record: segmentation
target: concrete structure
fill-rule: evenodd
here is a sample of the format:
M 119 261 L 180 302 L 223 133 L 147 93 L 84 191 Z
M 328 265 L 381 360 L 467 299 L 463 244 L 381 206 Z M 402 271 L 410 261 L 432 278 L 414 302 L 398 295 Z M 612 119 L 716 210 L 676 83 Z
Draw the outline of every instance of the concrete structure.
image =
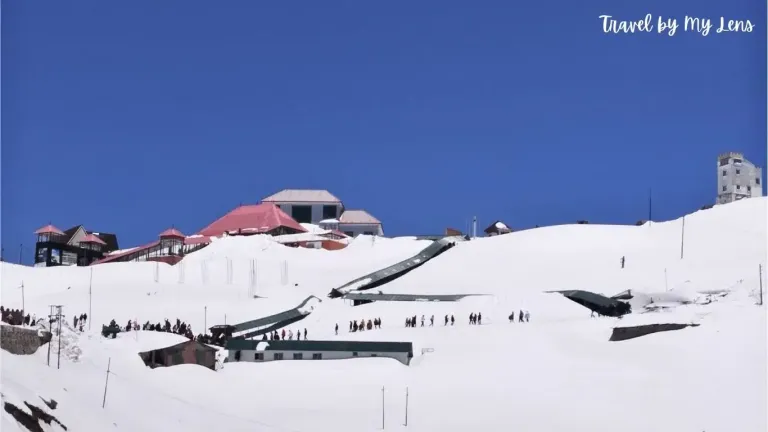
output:
M 51 340 L 51 333 L 47 331 L 41 330 L 34 328 L 8 325 L 5 323 L 0 324 L 0 348 L 11 353 L 18 355 L 30 355 L 35 353 L 38 348 Z
M 275 204 L 299 223 L 308 223 L 317 224 L 322 220 L 339 218 L 343 212 L 344 208 L 341 200 L 325 190 L 286 189 L 264 198 L 262 202 Z
M 338 230 L 351 237 L 354 237 L 361 234 L 370 235 L 383 236 L 383 232 L 382 223 L 377 219 L 364 210 L 346 210 L 341 216 L 339 220 Z
M 332 341 L 292 340 L 263 340 L 259 341 L 234 339 L 227 343 L 226 348 L 229 352 L 227 362 L 247 361 L 252 362 L 263 362 L 281 360 L 332 360 L 368 357 L 381 357 L 392 358 L 408 366 L 413 356 L 413 347 L 411 342 Z
M 718 189 L 716 203 L 723 204 L 739 200 L 744 198 L 759 197 L 763 195 L 762 188 L 762 169 L 745 159 L 742 153 L 732 152 L 721 154 L 718 158 Z
M 362 234 L 383 236 L 382 223 L 377 219 L 364 210 L 346 210 L 341 200 L 326 190 L 292 189 L 286 189 L 264 198 L 262 202 L 277 205 L 280 209 L 299 223 L 309 223 L 319 225 L 325 229 L 341 231 L 348 236 L 352 237 Z

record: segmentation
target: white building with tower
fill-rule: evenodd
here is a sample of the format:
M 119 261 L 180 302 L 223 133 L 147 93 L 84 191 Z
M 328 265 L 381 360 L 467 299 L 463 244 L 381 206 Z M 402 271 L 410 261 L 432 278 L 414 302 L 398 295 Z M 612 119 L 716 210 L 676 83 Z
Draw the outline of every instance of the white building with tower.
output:
M 723 204 L 746 198 L 758 197 L 763 196 L 762 187 L 762 169 L 754 164 L 745 159 L 743 153 L 732 152 L 721 154 L 718 158 L 718 179 L 717 183 L 718 189 L 717 199 L 716 204 Z

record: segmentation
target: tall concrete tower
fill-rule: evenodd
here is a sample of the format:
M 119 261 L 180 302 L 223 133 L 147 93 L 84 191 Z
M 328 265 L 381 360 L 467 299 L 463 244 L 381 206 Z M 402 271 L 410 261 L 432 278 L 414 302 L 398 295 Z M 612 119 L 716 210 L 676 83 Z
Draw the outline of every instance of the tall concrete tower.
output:
M 762 169 L 745 159 L 743 153 L 732 152 L 721 154 L 718 158 L 718 179 L 717 183 L 718 189 L 716 204 L 722 204 L 731 202 L 746 198 L 757 197 L 763 196 L 762 187 Z

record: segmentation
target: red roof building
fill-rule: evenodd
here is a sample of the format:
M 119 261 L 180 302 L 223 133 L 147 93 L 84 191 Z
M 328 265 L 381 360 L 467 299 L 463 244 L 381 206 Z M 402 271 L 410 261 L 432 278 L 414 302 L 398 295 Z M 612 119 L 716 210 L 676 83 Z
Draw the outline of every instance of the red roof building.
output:
M 51 224 L 49 224 L 35 231 L 34 234 L 39 235 L 61 235 L 61 236 L 65 235 L 65 233 L 56 227 Z
M 233 210 L 201 230 L 199 234 L 203 236 L 219 236 L 224 234 L 233 235 L 243 235 L 262 234 L 279 235 L 306 232 L 305 228 L 274 204 L 268 203 L 241 206 Z

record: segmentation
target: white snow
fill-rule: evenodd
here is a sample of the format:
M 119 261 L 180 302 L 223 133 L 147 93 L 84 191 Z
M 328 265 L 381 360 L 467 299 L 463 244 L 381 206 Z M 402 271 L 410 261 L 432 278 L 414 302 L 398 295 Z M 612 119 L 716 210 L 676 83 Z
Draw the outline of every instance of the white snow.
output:
M 451 294 L 489 294 L 457 302 L 379 302 L 356 307 L 325 297 L 331 289 L 412 256 L 430 243 L 409 238 L 356 238 L 339 251 L 285 247 L 264 236 L 222 238 L 173 266 L 148 262 L 106 264 L 93 267 L 92 328 L 81 335 L 68 327 L 72 316 L 89 310 L 89 267 L 30 268 L 1 263 L 2 306 L 20 309 L 24 281 L 26 310 L 40 317 L 48 314 L 48 304 L 62 304 L 68 318 L 62 338 L 61 369 L 46 366 L 46 346 L 30 357 L 2 353 L 2 399 L 23 407 L 23 400 L 44 408 L 39 398 L 56 399 L 59 408 L 50 412 L 71 430 L 164 431 L 381 431 L 383 386 L 386 431 L 634 431 L 747 432 L 766 431 L 766 309 L 755 305 L 759 289 L 758 264 L 766 264 L 766 198 L 752 198 L 685 216 L 685 259 L 680 259 L 681 220 L 635 226 L 568 225 L 542 228 L 464 242 L 399 279 L 376 289 L 386 293 Z M 115 339 L 103 339 L 98 331 L 113 318 L 122 326 L 130 319 L 155 322 L 182 318 L 197 333 L 209 325 L 242 322 L 292 308 L 311 294 L 321 298 L 307 307 L 312 313 L 286 330 L 308 329 L 309 339 L 413 341 L 415 356 L 409 367 L 385 358 L 326 361 L 290 361 L 227 363 L 218 372 L 193 365 L 148 369 L 137 353 L 184 341 L 180 336 L 151 332 L 122 333 Z M 637 312 L 623 318 L 590 318 L 590 311 L 549 290 L 581 289 L 608 295 L 632 289 Z M 700 325 L 619 342 L 607 342 L 613 327 L 668 322 Z M 383 329 L 348 334 L 348 321 L 382 317 Z M 435 328 L 403 328 L 404 318 L 413 315 L 435 316 Z M 508 323 L 510 311 L 530 310 L 531 323 Z M 4 411 L 2 432 L 24 430 Z M 482 326 L 467 325 L 469 312 L 483 312 Z M 101 408 L 108 362 L 111 368 L 105 409 Z M 404 427 L 406 386 L 409 392 L 408 427 Z M 456 325 L 442 326 L 445 314 L 454 314 Z M 650 304 L 663 305 L 660 311 L 647 310 Z M 255 286 L 250 286 L 253 264 L 256 276 Z

